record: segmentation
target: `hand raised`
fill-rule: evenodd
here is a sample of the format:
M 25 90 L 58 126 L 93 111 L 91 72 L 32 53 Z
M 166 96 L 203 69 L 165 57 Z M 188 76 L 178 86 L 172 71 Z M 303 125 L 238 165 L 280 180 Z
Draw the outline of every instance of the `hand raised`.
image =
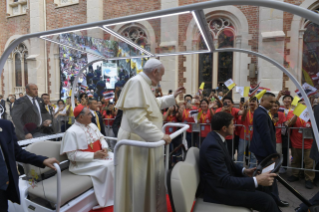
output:
M 177 96 L 185 91 L 185 88 L 184 87 L 180 87 L 174 92 L 174 96 L 176 99 Z

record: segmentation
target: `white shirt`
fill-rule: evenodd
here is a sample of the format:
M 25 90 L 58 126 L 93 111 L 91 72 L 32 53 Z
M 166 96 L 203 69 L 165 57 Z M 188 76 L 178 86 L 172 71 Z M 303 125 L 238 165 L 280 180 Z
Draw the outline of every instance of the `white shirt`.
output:
M 32 97 L 28 95 L 26 95 L 29 99 L 30 100 L 32 105 L 33 105 L 33 98 L 35 98 L 35 102 L 38 109 L 38 112 L 40 117 L 38 118 L 40 118 L 39 125 L 39 127 L 42 123 L 42 117 L 40 107 L 38 102 L 36 98 L 37 97 Z
M 91 114 L 95 117 L 95 112 L 97 112 L 90 109 Z
M 260 105 L 258 106 L 260 107 L 266 111 L 268 114 L 269 111 L 264 107 Z
M 258 187 L 258 183 L 256 177 L 253 177 L 254 182 L 255 186 L 256 189 Z M 225 140 L 225 139 L 222 135 L 215 131 L 217 134 L 217 136 L 218 134 L 224 144 Z M 242 172 L 242 174 L 245 175 L 244 173 L 245 169 L 245 167 L 243 167 Z M 264 106 L 263 108 L 265 109 Z

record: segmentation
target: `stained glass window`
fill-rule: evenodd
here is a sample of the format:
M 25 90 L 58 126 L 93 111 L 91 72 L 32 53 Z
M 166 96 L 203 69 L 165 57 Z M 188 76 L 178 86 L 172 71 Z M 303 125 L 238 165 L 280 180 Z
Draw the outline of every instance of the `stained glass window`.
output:
M 303 83 L 306 82 L 311 85 L 316 86 L 314 87 L 319 88 L 319 76 L 318 78 L 319 72 L 319 65 L 318 67 L 319 61 L 319 27 L 318 25 L 313 23 L 309 23 L 305 28 L 306 29 L 304 33 L 303 40 L 303 50 L 302 67 L 302 71 L 303 75 L 302 80 Z
M 15 81 L 16 87 L 21 87 L 22 85 L 22 77 L 21 62 L 21 57 L 19 53 L 16 53 L 15 56 Z

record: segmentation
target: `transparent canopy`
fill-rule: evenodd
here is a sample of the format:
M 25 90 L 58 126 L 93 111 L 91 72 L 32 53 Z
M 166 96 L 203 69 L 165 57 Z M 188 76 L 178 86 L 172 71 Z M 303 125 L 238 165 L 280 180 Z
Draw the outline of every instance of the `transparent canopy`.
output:
M 14 68 L 14 78 L 11 84 L 6 85 L 8 90 L 16 89 L 14 93 L 25 92 L 24 87 L 29 82 L 34 82 L 47 93 L 55 95 L 64 100 L 68 97 L 85 93 L 93 96 L 100 100 L 118 85 L 122 85 L 131 77 L 142 71 L 144 63 L 151 57 L 187 55 L 187 59 L 197 62 L 184 64 L 188 68 L 193 72 L 198 71 L 198 77 L 191 74 L 183 76 L 189 78 L 187 82 L 195 80 L 200 77 L 204 79 L 216 77 L 214 70 L 219 73 L 220 81 L 225 81 L 231 77 L 238 78 L 241 74 L 245 78 L 258 69 L 259 74 L 252 80 L 256 82 L 263 80 L 263 86 L 272 89 L 276 83 L 288 82 L 295 85 L 297 89 L 301 90 L 308 108 L 312 108 L 310 102 L 300 85 L 306 82 L 319 89 L 319 23 L 318 14 L 289 4 L 277 1 L 241 1 L 241 5 L 231 5 L 227 3 L 236 1 L 211 1 L 161 12 L 157 11 L 133 16 L 120 18 L 49 31 L 26 36 L 24 40 L 18 40 L 9 45 L 0 59 L 0 70 Z M 54 123 L 42 125 L 41 131 L 33 133 L 37 126 L 32 123 L 26 123 L 21 120 L 13 119 L 19 141 L 23 139 L 24 135 L 30 133 L 39 137 L 45 135 L 63 132 L 75 120 L 68 116 L 70 108 L 74 108 L 74 99 L 71 105 L 68 99 L 65 103 L 56 102 L 52 110 L 55 114 L 62 106 L 65 113 L 55 119 Z M 29 181 L 34 186 L 46 196 L 45 191 L 46 184 Z M 319 143 L 317 126 L 312 111 L 310 115 L 316 139 Z M 36 173 L 41 175 L 40 170 L 32 170 L 27 177 L 33 179 Z M 55 80 L 49 81 L 51 92 L 43 79 L 48 79 L 48 74 Z M 38 48 L 42 48 L 43 54 L 38 55 L 31 53 Z M 177 64 L 185 61 L 181 57 Z M 303 13 L 303 16 L 296 15 L 296 12 Z M 33 74 L 42 70 L 43 74 Z M 209 89 L 214 88 L 211 83 Z M 198 88 L 197 81 L 194 87 Z M 53 206 L 52 200 L 48 200 Z M 179 65 L 173 64 L 174 68 Z M 200 54 L 195 56 L 191 54 Z

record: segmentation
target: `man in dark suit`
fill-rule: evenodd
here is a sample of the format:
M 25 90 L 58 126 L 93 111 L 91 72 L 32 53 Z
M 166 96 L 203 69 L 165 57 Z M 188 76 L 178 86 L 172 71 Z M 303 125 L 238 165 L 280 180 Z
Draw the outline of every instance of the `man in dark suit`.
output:
M 10 104 L 9 102 L 10 111 L 10 115 L 12 118 L 12 113 L 15 100 L 16 99 L 12 96 L 9 97 L 10 101 L 9 99 Z
M 60 163 L 54 158 L 48 158 L 43 156 L 39 156 L 28 152 L 24 150 L 18 145 L 14 127 L 12 123 L 6 120 L 0 120 L 0 211 L 8 211 L 8 200 L 15 202 L 20 204 L 20 194 L 18 184 L 19 179 L 16 165 L 16 161 L 24 163 L 28 163 L 38 167 L 45 168 L 43 167 L 47 166 L 55 170 L 54 163 Z
M 28 84 L 26 87 L 26 96 L 24 96 L 15 101 L 12 113 L 12 119 L 16 128 L 16 132 L 18 140 L 28 139 L 43 135 L 38 131 L 42 125 L 46 125 L 50 122 L 45 121 L 50 119 L 50 116 L 47 110 L 45 109 L 43 100 L 38 97 L 38 89 L 37 85 L 33 84 Z
M 46 93 L 43 93 L 41 96 L 42 101 L 43 99 L 44 106 L 47 112 L 48 112 L 48 116 L 47 116 L 50 121 L 51 119 L 52 126 L 52 130 L 53 128 L 55 133 L 58 132 L 58 128 L 59 126 L 58 121 L 55 117 L 54 119 L 55 112 L 55 110 L 50 104 L 50 95 Z
M 269 115 L 269 110 L 275 105 L 276 99 L 273 93 L 268 92 L 263 95 L 259 107 L 255 110 L 253 118 L 253 135 L 250 146 L 250 151 L 254 153 L 259 163 L 263 160 L 268 156 L 274 153 L 277 153 L 276 148 L 276 130 L 272 120 Z M 275 179 L 273 186 L 265 189 L 270 193 L 276 202 L 278 206 L 283 207 L 288 207 L 289 203 L 285 201 L 280 200 L 279 195 L 277 184 Z
M 1 110 L 3 110 L 3 112 L 1 116 L 2 119 L 7 119 L 6 110 L 6 102 L 3 98 L 3 95 L 0 94 L 0 105 L 2 106 Z
M 246 169 L 234 163 L 228 152 L 227 145 L 224 138 L 229 135 L 233 135 L 234 129 L 234 117 L 230 114 L 225 112 L 221 112 L 214 115 L 211 121 L 211 125 L 214 131 L 210 132 L 203 142 L 200 149 L 200 166 L 201 188 L 204 202 L 209 202 L 251 208 L 258 211 L 267 212 L 279 212 L 280 210 L 273 199 L 269 194 L 256 190 L 258 185 L 265 186 L 270 186 L 274 181 L 275 173 L 265 173 L 252 177 L 255 168 L 251 169 Z
M 99 129 L 101 133 L 105 136 L 106 136 L 105 128 L 102 115 L 101 115 L 99 111 L 97 111 L 98 105 L 98 101 L 95 99 L 89 99 L 88 105 L 92 114 L 92 118 L 91 122 L 95 124 Z

